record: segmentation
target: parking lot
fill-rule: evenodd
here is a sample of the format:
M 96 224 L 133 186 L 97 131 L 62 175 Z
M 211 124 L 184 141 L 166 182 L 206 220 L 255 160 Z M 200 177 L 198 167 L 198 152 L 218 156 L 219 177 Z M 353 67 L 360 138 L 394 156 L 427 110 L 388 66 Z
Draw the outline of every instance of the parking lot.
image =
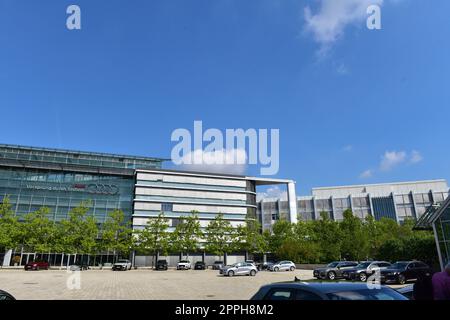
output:
M 203 271 L 197 271 L 191 270 L 185 271 L 167 270 L 169 271 L 132 270 L 124 272 L 107 270 L 92 270 L 80 272 L 80 289 L 75 288 L 78 282 L 73 273 L 57 270 L 39 271 L 7 270 L 3 268 L 0 272 L 0 289 L 7 291 L 18 299 L 42 299 L 46 300 L 65 299 L 80 299 L 84 300 L 99 299 L 114 299 L 151 300 L 166 299 L 170 300 L 181 299 L 225 299 L 248 300 L 262 285 L 276 282 L 293 280 L 295 276 L 303 280 L 312 280 L 312 270 L 297 270 L 293 272 L 259 272 L 255 277 L 243 276 L 227 277 L 219 276 L 218 271 L 209 270 Z

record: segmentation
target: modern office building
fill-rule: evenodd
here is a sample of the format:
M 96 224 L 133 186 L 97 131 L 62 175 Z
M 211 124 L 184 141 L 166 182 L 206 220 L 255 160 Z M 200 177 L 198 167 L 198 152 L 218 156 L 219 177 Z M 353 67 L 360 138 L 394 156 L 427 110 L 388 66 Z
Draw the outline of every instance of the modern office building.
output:
M 161 168 L 163 159 L 144 157 L 136 157 L 120 155 L 39 148 L 7 145 L 0 145 L 0 201 L 7 195 L 17 215 L 21 216 L 45 206 L 49 208 L 54 221 L 59 221 L 65 219 L 72 208 L 78 206 L 83 200 L 89 200 L 92 212 L 99 223 L 103 222 L 107 216 L 107 212 L 116 209 L 121 209 L 131 219 L 134 196 L 134 186 L 135 170 L 139 168 Z
M 149 219 L 157 217 L 162 211 L 170 220 L 171 228 L 175 228 L 181 217 L 188 215 L 195 211 L 199 216 L 201 227 L 205 228 L 210 221 L 220 214 L 235 227 L 244 224 L 247 217 L 256 219 L 256 187 L 261 185 L 274 184 L 282 184 L 293 185 L 294 181 L 277 179 L 264 179 L 242 176 L 167 170 L 140 170 L 136 171 L 136 182 L 133 219 L 133 225 L 135 229 L 143 228 Z M 296 208 L 290 208 L 286 201 L 287 220 L 295 219 Z M 291 198 L 295 199 L 295 188 L 292 188 Z M 290 212 L 294 213 L 291 219 Z
M 246 217 L 255 218 L 256 210 L 256 186 L 271 184 L 287 184 L 291 201 L 288 210 L 288 218 L 295 223 L 297 215 L 295 185 L 292 180 L 268 179 L 240 176 L 177 171 L 161 169 L 165 159 L 157 158 L 120 155 L 7 145 L 0 145 L 0 202 L 7 196 L 19 218 L 44 206 L 50 208 L 50 218 L 56 222 L 66 219 L 71 209 L 78 206 L 82 201 L 88 201 L 90 214 L 101 224 L 107 219 L 108 213 L 116 209 L 122 210 L 135 229 L 142 229 L 149 219 L 153 218 L 163 212 L 170 222 L 170 230 L 174 230 L 181 217 L 190 215 L 192 211 L 198 212 L 202 229 L 206 227 L 208 223 L 220 213 L 235 227 L 244 224 Z M 9 265 L 12 252 L 4 254 L 3 265 Z M 26 263 L 32 253 L 21 253 L 22 263 Z M 58 256 L 55 263 L 64 264 L 64 256 Z
M 338 221 L 343 220 L 343 212 L 348 209 L 352 210 L 355 215 L 363 219 L 371 213 L 377 221 L 383 217 L 392 218 L 400 223 L 407 218 L 419 219 L 432 204 L 442 202 L 449 194 L 449 188 L 446 180 L 428 180 L 422 181 L 360 185 L 314 188 L 310 196 L 297 197 L 298 219 L 303 220 L 314 220 L 320 218 L 320 213 L 325 211 L 331 219 Z M 263 199 L 257 205 L 257 214 L 260 221 L 265 221 L 262 228 L 269 229 L 276 220 L 283 218 L 286 214 L 287 201 L 276 199 Z M 266 222 L 271 218 L 271 223 Z

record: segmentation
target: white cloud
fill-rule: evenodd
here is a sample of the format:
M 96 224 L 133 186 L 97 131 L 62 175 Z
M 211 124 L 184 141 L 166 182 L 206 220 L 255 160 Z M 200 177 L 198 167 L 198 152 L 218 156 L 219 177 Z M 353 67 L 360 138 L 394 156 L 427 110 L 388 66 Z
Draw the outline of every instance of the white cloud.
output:
M 383 171 L 388 171 L 402 163 L 406 161 L 407 157 L 407 155 L 405 151 L 398 151 L 400 152 L 394 151 L 386 151 L 384 155 L 382 157 L 380 165 L 380 170 Z
M 402 151 L 397 151 L 387 151 L 381 156 L 381 160 L 378 169 L 374 170 L 370 169 L 363 172 L 358 176 L 361 178 L 368 178 L 373 176 L 378 171 L 382 172 L 386 172 L 391 170 L 400 165 L 404 164 L 408 164 L 413 165 L 418 163 L 422 161 L 423 157 L 419 151 L 415 150 L 410 152 Z
M 247 167 L 246 163 L 247 159 L 247 154 L 245 150 L 241 149 L 219 150 L 208 152 L 199 149 L 187 154 L 182 157 L 182 164 L 178 167 L 182 170 L 229 174 L 240 175 L 244 175 Z
M 306 23 L 305 30 L 313 35 L 315 41 L 321 45 L 321 50 L 324 54 L 337 40 L 343 36 L 345 29 L 348 25 L 364 22 L 367 17 L 367 8 L 371 5 L 382 5 L 384 0 L 319 0 L 319 7 L 316 13 L 312 13 L 312 9 L 308 6 L 304 8 L 304 16 Z
M 373 176 L 373 173 L 371 169 L 368 169 L 361 173 L 359 177 L 363 179 L 369 178 Z
M 415 150 L 413 150 L 411 154 L 410 161 L 410 163 L 415 164 L 421 162 L 423 159 L 423 157 L 420 152 L 419 152 Z
M 284 200 L 288 200 L 286 199 L 288 198 L 287 191 L 283 190 L 278 186 L 272 186 L 274 187 L 270 187 L 264 192 L 257 193 L 257 201 L 259 201 L 262 199 L 272 198 Z

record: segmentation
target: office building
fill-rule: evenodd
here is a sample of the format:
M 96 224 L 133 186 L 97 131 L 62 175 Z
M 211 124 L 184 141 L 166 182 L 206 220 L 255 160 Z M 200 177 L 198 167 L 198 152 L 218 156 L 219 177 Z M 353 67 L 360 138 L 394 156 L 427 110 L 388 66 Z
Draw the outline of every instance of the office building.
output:
M 427 209 L 434 203 L 442 202 L 449 195 L 449 188 L 446 180 L 428 180 L 422 181 L 344 186 L 313 188 L 311 196 L 301 196 L 297 198 L 298 220 L 314 220 L 320 218 L 320 213 L 325 212 L 332 220 L 341 221 L 345 210 L 351 209 L 354 214 L 362 219 L 371 214 L 377 221 L 383 217 L 394 219 L 400 223 L 408 218 L 417 219 L 421 217 Z M 257 214 L 265 229 L 270 229 L 272 224 L 278 219 L 282 219 L 286 214 L 287 201 L 279 199 L 262 199 L 257 205 Z

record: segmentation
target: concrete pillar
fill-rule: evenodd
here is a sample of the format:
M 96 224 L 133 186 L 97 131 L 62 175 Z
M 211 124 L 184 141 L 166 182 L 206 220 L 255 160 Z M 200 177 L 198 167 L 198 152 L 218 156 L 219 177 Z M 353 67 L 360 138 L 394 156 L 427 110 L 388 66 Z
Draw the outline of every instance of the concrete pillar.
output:
M 297 223 L 298 219 L 297 214 L 297 200 L 295 187 L 295 183 L 293 182 L 289 182 L 287 186 L 289 207 L 290 221 L 292 223 Z
M 12 254 L 12 250 L 7 250 L 4 256 L 3 264 L 1 264 L 5 267 L 6 267 L 10 266 Z

